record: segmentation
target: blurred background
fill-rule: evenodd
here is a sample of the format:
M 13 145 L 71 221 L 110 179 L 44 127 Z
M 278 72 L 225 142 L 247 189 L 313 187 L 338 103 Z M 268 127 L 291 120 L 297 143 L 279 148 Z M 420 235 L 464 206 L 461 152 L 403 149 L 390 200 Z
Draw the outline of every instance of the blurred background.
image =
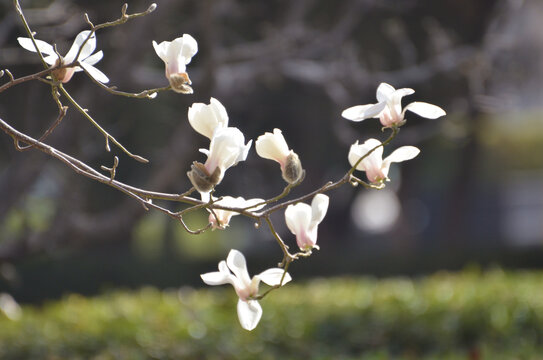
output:
M 150 42 L 172 40 L 186 32 L 198 39 L 199 51 L 188 67 L 195 94 L 160 93 L 155 100 L 129 99 L 112 95 L 92 84 L 83 74 L 77 74 L 65 87 L 125 147 L 151 160 L 145 165 L 134 161 L 113 147 L 111 154 L 104 150 L 104 138 L 73 109 L 45 142 L 97 168 L 111 165 L 115 154 L 121 159 L 116 178 L 139 188 L 180 194 L 192 186 L 186 175 L 192 161 L 206 158 L 196 150 L 209 144 L 187 124 L 187 109 L 193 102 L 209 102 L 211 95 L 225 104 L 232 125 L 241 129 L 249 140 L 275 128 L 281 128 L 290 147 L 300 155 L 307 179 L 289 195 L 294 198 L 340 178 L 348 169 L 347 154 L 352 143 L 374 137 L 385 139 L 377 119 L 354 124 L 340 117 L 343 108 L 375 102 L 375 91 L 380 82 L 417 90 L 402 102 L 425 101 L 446 109 L 448 117 L 429 121 L 408 112 L 407 124 L 385 153 L 405 144 L 422 148 L 420 157 L 391 169 L 391 181 L 383 191 L 372 191 L 346 186 L 332 192 L 329 212 L 319 228 L 319 251 L 289 269 L 295 278 L 346 274 L 417 275 L 444 269 L 460 269 L 474 263 L 478 266 L 499 265 L 506 268 L 538 268 L 543 266 L 543 5 L 540 0 L 425 0 L 257 1 L 245 0 L 197 1 L 159 0 L 155 13 L 97 33 L 98 47 L 106 54 L 98 66 L 120 90 L 135 92 L 167 85 L 163 63 L 156 55 Z M 232 247 L 246 253 L 252 274 L 273 266 L 282 258 L 280 249 L 265 228 L 257 229 L 248 218 L 235 217 L 227 230 L 190 235 L 175 221 L 156 211 L 147 212 L 137 202 L 111 188 L 78 175 L 58 161 L 36 151 L 17 152 L 10 137 L 0 133 L 0 290 L 23 302 L 40 302 L 72 291 L 88 295 L 119 287 L 138 288 L 146 284 L 162 288 L 202 284 L 198 274 L 212 270 Z M 118 18 L 122 1 L 29 0 L 21 2 L 28 20 L 38 39 L 57 44 L 61 55 L 67 51 L 77 33 L 86 28 L 82 14 L 87 12 L 94 24 Z M 47 85 L 34 81 L 14 87 L 0 95 L 0 116 L 19 130 L 38 138 L 58 116 Z M 284 186 L 277 163 L 260 159 L 253 150 L 246 161 L 229 170 L 215 194 L 249 197 L 271 197 L 281 192 Z M 19 77 L 42 69 L 37 56 L 19 47 L 15 38 L 26 35 L 10 1 L 0 2 L 0 65 Z M 281 212 L 272 217 L 278 231 L 288 244 L 295 245 Z M 207 212 L 194 212 L 187 221 L 193 228 L 207 224 Z M 128 13 L 144 11 L 151 2 L 129 1 Z M 182 210 L 181 204 L 169 204 L 171 210 Z

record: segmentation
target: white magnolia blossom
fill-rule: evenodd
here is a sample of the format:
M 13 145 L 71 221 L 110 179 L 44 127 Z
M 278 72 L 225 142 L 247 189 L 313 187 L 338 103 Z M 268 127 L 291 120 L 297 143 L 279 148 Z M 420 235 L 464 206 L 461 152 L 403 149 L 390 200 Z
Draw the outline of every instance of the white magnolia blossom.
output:
M 247 330 L 253 330 L 258 324 L 262 315 L 262 309 L 258 301 L 253 299 L 258 295 L 260 280 L 270 286 L 274 286 L 283 285 L 291 281 L 291 276 L 280 268 L 271 268 L 255 276 L 251 279 L 248 273 L 245 259 L 242 253 L 234 249 L 229 252 L 226 261 L 221 261 L 218 265 L 219 272 L 212 272 L 201 275 L 202 280 L 209 285 L 214 285 L 231 284 L 234 288 L 239 298 L 237 306 L 237 311 L 239 320 L 242 327 Z
M 190 63 L 192 58 L 198 52 L 198 46 L 196 41 L 190 34 L 183 34 L 183 36 L 171 41 L 164 41 L 158 44 L 153 40 L 153 46 L 157 54 L 165 63 L 165 74 L 170 83 L 174 91 L 184 93 L 192 93 L 192 89 L 188 85 L 192 84 L 186 72 L 186 65 Z
M 293 151 L 289 149 L 281 130 L 277 128 L 273 130 L 273 133 L 267 132 L 265 134 L 258 137 L 255 144 L 257 154 L 261 157 L 267 159 L 273 160 L 279 163 L 283 170 L 286 164 L 287 158 Z
M 256 142 L 256 150 L 258 155 L 263 158 L 273 160 L 279 163 L 281 170 L 283 179 L 289 183 L 293 184 L 299 181 L 303 177 L 304 173 L 299 157 L 294 151 L 289 149 L 281 130 L 276 128 L 272 133 L 267 132 L 263 135 L 259 136 Z
M 83 44 L 91 32 L 92 31 L 86 30 L 79 33 L 76 37 L 70 49 L 66 55 L 60 59 L 53 46 L 44 41 L 36 39 L 36 44 L 40 52 L 45 55 L 44 60 L 48 65 L 69 64 L 75 61 L 82 44 L 83 46 L 79 55 L 78 60 L 80 66 L 76 66 L 68 68 L 57 70 L 53 73 L 58 80 L 64 83 L 68 82 L 72 77 L 74 73 L 85 69 L 93 78 L 102 83 L 110 82 L 108 77 L 94 66 L 97 62 L 101 60 L 104 52 L 100 51 L 92 54 L 96 47 L 96 36 L 93 32 L 92 35 L 84 45 Z M 20 37 L 17 40 L 24 49 L 34 52 L 36 52 L 36 48 L 30 38 Z
M 348 108 L 342 112 L 342 116 L 349 120 L 357 122 L 370 118 L 379 118 L 381 123 L 385 127 L 392 127 L 401 126 L 405 122 L 404 117 L 407 110 L 411 111 L 422 117 L 433 119 L 446 115 L 445 111 L 438 106 L 423 102 L 413 102 L 409 104 L 402 109 L 401 102 L 402 97 L 413 94 L 415 91 L 409 88 L 396 89 L 392 86 L 386 83 L 381 83 L 377 89 L 377 97 L 378 103 L 374 104 L 360 105 Z
M 219 183 L 222 179 L 226 170 L 241 161 L 246 160 L 250 148 L 252 144 L 252 139 L 246 145 L 243 133 L 238 129 L 234 127 L 228 127 L 216 130 L 210 144 L 210 149 L 200 149 L 200 151 L 208 156 L 204 166 L 208 174 L 213 174 L 218 167 L 220 170 L 220 177 L 217 183 Z
M 263 199 L 255 198 L 246 200 L 242 197 L 235 198 L 230 196 L 225 196 L 220 200 L 213 203 L 215 204 L 232 208 L 244 208 L 253 207 L 249 210 L 256 211 L 262 209 L 264 206 L 264 204 L 258 206 L 254 206 L 262 203 L 265 201 Z M 212 229 L 219 229 L 223 230 L 227 227 L 232 216 L 240 215 L 238 212 L 231 211 L 218 209 L 214 209 L 213 212 L 216 214 L 210 213 L 209 216 L 209 223 L 212 224 Z M 205 200 L 207 196 L 202 196 L 202 201 L 206 201 L 209 199 Z
M 404 146 L 395 150 L 387 157 L 383 160 L 383 148 L 380 141 L 372 138 L 365 141 L 365 144 L 358 144 L 357 140 L 351 147 L 348 156 L 348 160 L 353 167 L 363 155 L 364 156 L 373 149 L 376 148 L 373 152 L 357 164 L 356 169 L 361 171 L 365 171 L 369 181 L 373 183 L 380 183 L 388 179 L 388 174 L 391 163 L 397 163 L 412 159 L 420 153 L 419 149 L 413 146 Z
M 322 222 L 327 211 L 329 203 L 329 196 L 322 194 L 317 194 L 313 199 L 311 205 L 303 203 L 298 203 L 294 205 L 289 205 L 285 212 L 285 220 L 288 228 L 296 237 L 297 244 L 301 250 L 306 251 L 310 250 L 313 248 L 319 248 L 316 244 L 317 240 L 318 225 Z
M 188 110 L 188 118 L 189 122 L 195 131 L 211 139 L 212 140 L 214 132 L 218 129 L 227 128 L 229 119 L 227 112 L 224 106 L 216 99 L 212 97 L 210 100 L 210 104 L 198 103 L 193 103 L 191 107 Z

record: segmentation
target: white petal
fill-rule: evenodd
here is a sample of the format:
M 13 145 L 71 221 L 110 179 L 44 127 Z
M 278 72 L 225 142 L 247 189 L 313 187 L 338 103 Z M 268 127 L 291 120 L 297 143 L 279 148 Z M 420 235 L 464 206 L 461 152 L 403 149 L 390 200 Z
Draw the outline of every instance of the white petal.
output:
M 59 56 L 55 53 L 56 54 L 46 56 L 45 55 L 44 60 L 47 64 L 52 65 L 56 64 L 57 60 L 59 60 Z
M 243 329 L 251 331 L 258 325 L 262 315 L 262 309 L 258 301 L 254 300 L 242 301 L 244 300 L 239 299 L 237 307 L 238 318 Z
M 56 60 L 58 57 L 55 52 L 53 46 L 44 41 L 36 39 L 35 38 L 36 44 L 41 53 L 47 55 L 54 55 Z M 36 49 L 31 39 L 30 38 L 18 37 L 17 39 L 20 45 L 25 49 L 29 51 L 36 52 Z
M 222 199 L 216 202 L 215 203 L 222 206 L 235 208 L 238 207 L 242 207 L 245 203 L 245 199 L 244 201 L 243 197 L 239 197 L 235 198 L 231 196 L 223 196 Z
M 245 202 L 241 207 L 245 208 L 250 207 L 251 207 L 250 211 L 257 211 L 265 207 L 265 204 L 262 204 L 265 200 L 264 199 L 256 198 L 251 198 L 253 199 L 249 199 L 245 200 Z M 260 204 L 262 205 L 255 206 L 253 206 L 258 204 Z
M 273 268 L 266 270 L 258 275 L 261 281 L 265 283 L 270 286 L 275 286 L 280 284 L 282 278 L 284 273 L 284 269 L 278 268 Z M 291 281 L 292 280 L 291 276 L 287 273 L 286 273 L 283 280 L 283 285 Z
M 227 275 L 221 272 L 209 272 L 211 273 L 202 274 L 200 275 L 203 281 L 208 285 L 220 285 L 229 283 Z
M 413 102 L 408 105 L 404 108 L 404 112 L 408 110 L 413 112 L 422 117 L 430 119 L 436 119 L 442 116 L 446 116 L 446 112 L 441 108 L 435 105 L 430 104 L 425 102 Z
M 324 194 L 317 194 L 313 199 L 311 204 L 312 210 L 312 221 L 311 219 L 312 225 L 320 224 L 324 218 L 327 212 L 329 204 L 329 197 Z
M 265 200 L 257 198 L 250 199 L 246 200 L 242 197 L 235 198 L 230 196 L 225 196 L 220 200 L 215 203 L 224 206 L 234 208 L 244 208 L 259 204 L 265 201 Z M 259 209 L 265 205 L 259 205 L 261 206 L 251 208 L 252 210 Z M 239 215 L 236 212 L 235 215 Z
M 169 46 L 170 42 L 168 41 L 164 41 L 159 44 L 155 43 L 157 42 L 153 40 L 152 43 L 156 53 L 164 62 L 167 62 L 168 61 L 167 54 L 167 50 Z
M 83 68 L 96 80 L 102 83 L 107 83 L 109 82 L 109 78 L 102 72 L 93 66 L 83 61 L 83 62 L 80 63 Z
M 257 138 L 255 146 L 257 154 L 261 157 L 267 159 L 274 160 L 280 163 L 284 162 L 286 158 L 289 154 L 289 149 L 281 130 L 277 128 L 273 130 L 273 133 L 267 132 Z
M 165 61 L 172 62 L 177 61 L 180 67 L 190 63 L 192 57 L 197 53 L 198 49 L 196 40 L 188 34 L 185 34 L 181 37 L 177 38 L 170 43 L 166 49 L 167 57 Z
M 230 269 L 234 274 L 245 286 L 249 286 L 251 282 L 247 269 L 246 261 L 244 255 L 237 250 L 233 249 L 229 253 L 226 262 Z
M 382 171 L 385 177 L 388 177 L 388 173 L 392 162 L 397 162 L 395 163 L 401 162 L 412 159 L 417 156 L 421 152 L 418 148 L 411 146 L 404 146 L 397 149 L 386 158 L 383 162 L 381 167 Z
M 182 38 L 183 38 L 183 46 L 181 50 L 181 54 L 185 59 L 185 64 L 189 64 L 191 61 L 192 57 L 196 54 L 198 50 L 198 46 L 196 41 L 192 36 L 188 34 L 184 34 Z
M 378 115 L 386 106 L 386 102 L 380 102 L 376 104 L 360 105 L 351 107 L 347 109 L 342 112 L 342 117 L 343 117 L 349 120 L 357 122 L 361 121 L 365 119 L 372 118 Z
M 356 141 L 355 143 L 351 145 L 348 155 L 348 160 L 351 166 L 354 166 L 357 162 L 366 152 L 364 146 Z M 357 166 L 356 169 L 360 171 L 366 171 L 362 160 Z
M 349 162 L 352 166 L 357 163 L 359 159 L 369 153 L 372 149 L 377 148 L 371 154 L 367 156 L 360 162 L 358 164 L 356 169 L 362 171 L 366 171 L 368 167 L 375 167 L 379 168 L 382 161 L 383 147 L 378 147 L 381 143 L 380 141 L 372 138 L 367 140 L 364 144 L 358 144 L 358 141 L 353 144 L 350 149 L 348 156 Z
M 211 139 L 215 131 L 220 128 L 226 128 L 228 125 L 228 115 L 224 106 L 219 101 L 214 98 L 211 98 L 209 106 L 203 103 L 195 103 L 188 109 L 188 118 L 189 122 L 195 131 Z
M 228 269 L 225 261 L 221 261 L 218 266 L 219 270 L 218 272 L 212 272 L 200 275 L 202 279 L 206 284 L 214 286 L 215 285 L 220 285 L 229 283 L 234 284 L 233 280 L 233 276 Z
M 295 235 L 296 235 L 305 231 L 309 228 L 311 222 L 312 212 L 312 208 L 307 204 L 303 203 L 299 203 L 294 205 L 289 205 L 285 211 L 285 221 L 290 231 Z
M 403 88 L 395 91 L 390 95 L 388 103 L 389 108 L 393 109 L 393 110 L 399 117 L 402 113 L 402 110 L 401 101 L 404 96 L 410 95 L 416 92 L 412 89 L 408 88 Z
M 410 95 L 416 92 L 413 89 L 409 88 L 402 88 L 394 91 L 391 95 L 392 97 L 396 97 L 401 99 L 404 96 Z
M 225 108 L 220 101 L 213 97 L 211 97 L 210 100 L 210 104 L 213 108 L 213 109 L 220 121 L 221 122 L 223 123 L 224 127 L 227 127 L 228 123 L 228 116 L 227 112 Z
M 201 198 L 202 201 L 207 203 L 208 201 L 209 203 L 210 197 L 210 192 L 200 192 Z
M 388 84 L 383 82 L 378 86 L 376 94 L 377 99 L 379 102 L 388 101 L 391 95 L 396 91 L 394 87 Z
M 79 33 L 76 37 L 72 46 L 64 58 L 66 63 L 70 63 L 74 61 L 79 49 L 83 43 L 89 35 L 91 31 L 90 30 L 86 30 Z M 78 59 L 80 62 L 90 56 L 96 47 L 96 35 L 93 33 L 91 37 L 85 44 L 82 49 Z
M 246 144 L 243 142 L 245 141 L 243 133 L 238 129 L 234 127 L 229 127 L 227 128 L 220 128 L 215 131 L 211 140 L 209 153 L 205 165 L 209 172 L 212 173 L 218 165 L 221 169 L 223 174 L 229 168 L 235 165 L 240 161 L 245 160 L 252 144 L 252 141 Z
M 241 161 L 245 161 L 247 157 L 253 142 L 251 139 L 242 149 L 234 165 Z
M 413 146 L 404 146 L 397 149 L 390 154 L 385 160 L 385 161 L 390 163 L 393 162 L 397 162 L 395 163 L 401 162 L 412 159 L 417 156 L 420 152 L 421 151 L 417 148 Z
M 103 51 L 100 50 L 100 51 L 88 57 L 84 60 L 85 63 L 89 65 L 94 65 L 98 62 L 103 58 Z

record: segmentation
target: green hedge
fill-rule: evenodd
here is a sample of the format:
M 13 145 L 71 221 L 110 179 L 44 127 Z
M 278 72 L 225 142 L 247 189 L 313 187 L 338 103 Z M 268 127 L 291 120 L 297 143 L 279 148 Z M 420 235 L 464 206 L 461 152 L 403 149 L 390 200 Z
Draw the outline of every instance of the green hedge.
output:
M 136 292 L 120 291 L 93 298 L 71 295 L 60 301 L 48 303 L 41 307 L 25 306 L 19 320 L 0 319 L 0 359 L 330 359 L 543 359 L 543 272 L 506 272 L 495 270 L 487 272 L 467 271 L 456 274 L 442 273 L 418 279 L 394 278 L 380 280 L 369 277 L 322 279 L 290 284 L 263 300 L 264 315 L 257 329 L 251 332 L 244 331 L 239 325 L 235 311 L 236 297 L 230 286 L 196 290 L 189 288 L 167 291 L 146 288 Z

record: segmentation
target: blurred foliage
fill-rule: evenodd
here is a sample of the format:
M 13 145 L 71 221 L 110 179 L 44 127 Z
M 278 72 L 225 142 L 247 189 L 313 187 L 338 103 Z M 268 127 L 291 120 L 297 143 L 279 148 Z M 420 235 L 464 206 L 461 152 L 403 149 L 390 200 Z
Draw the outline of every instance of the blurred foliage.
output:
M 229 287 L 200 290 L 189 288 L 161 292 L 152 288 L 145 288 L 136 292 L 118 291 L 93 298 L 71 295 L 60 301 L 47 303 L 40 307 L 24 306 L 19 320 L 0 319 L 0 359 L 184 359 L 298 359 L 302 358 L 321 359 L 538 359 L 543 350 L 543 300 L 538 290 L 543 279 L 543 272 L 505 272 L 501 270 L 482 272 L 473 269 L 455 274 L 443 272 L 421 279 L 359 277 L 312 280 L 304 285 L 290 284 L 263 300 L 264 315 L 257 329 L 252 332 L 245 331 L 239 326 L 235 309 L 237 298 Z
M 487 124 L 492 122 L 492 126 L 486 126 L 481 130 L 479 135 L 482 141 L 488 148 L 488 152 L 496 155 L 502 169 L 523 170 L 540 170 L 543 166 L 543 158 L 533 155 L 540 154 L 543 150 L 543 125 L 541 112 L 527 111 L 520 111 L 497 116 L 484 120 Z M 523 126 L 518 126 L 518 122 L 522 122 Z

